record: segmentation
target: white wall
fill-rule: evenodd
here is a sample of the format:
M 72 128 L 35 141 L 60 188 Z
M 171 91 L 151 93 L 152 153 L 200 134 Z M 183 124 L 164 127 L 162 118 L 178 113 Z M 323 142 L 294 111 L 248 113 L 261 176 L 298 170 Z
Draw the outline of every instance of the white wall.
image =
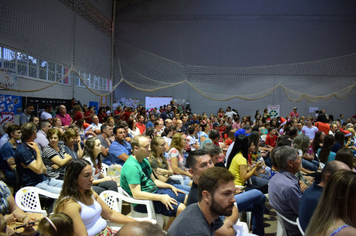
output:
M 356 37 L 356 1 L 339 1 L 325 0 L 311 1 L 307 0 L 297 1 L 273 0 L 269 1 L 225 0 L 220 1 L 208 0 L 199 0 L 191 1 L 157 0 L 126 7 L 117 16 L 115 38 L 168 59 L 190 65 L 228 67 L 244 67 L 306 62 L 345 55 L 356 52 L 356 45 L 353 41 Z M 350 116 L 356 114 L 354 102 L 356 95 L 355 88 L 346 100 L 334 99 L 312 103 L 305 100 L 299 103 L 292 103 L 286 97 L 282 89 L 278 89 L 270 95 L 260 100 L 250 101 L 235 99 L 224 102 L 219 102 L 208 100 L 186 85 L 181 85 L 151 93 L 138 91 L 122 83 L 115 91 L 114 99 L 125 97 L 139 98 L 143 102 L 145 96 L 172 96 L 177 99 L 182 98 L 188 99 L 194 112 L 216 112 L 220 106 L 224 108 L 229 105 L 236 108 L 243 115 L 253 115 L 256 109 L 263 110 L 268 104 L 276 104 L 281 105 L 281 115 L 287 115 L 296 105 L 300 113 L 307 115 L 309 106 L 324 108 L 336 117 L 341 113 Z M 355 78 L 350 78 L 350 84 L 355 82 Z M 316 85 L 315 91 L 319 91 Z

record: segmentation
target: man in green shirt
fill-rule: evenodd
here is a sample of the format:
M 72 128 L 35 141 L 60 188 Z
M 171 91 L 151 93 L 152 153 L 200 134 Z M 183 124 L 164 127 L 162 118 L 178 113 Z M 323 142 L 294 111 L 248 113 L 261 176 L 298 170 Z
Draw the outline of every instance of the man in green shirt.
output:
M 176 216 L 185 209 L 186 195 L 181 191 L 169 184 L 163 182 L 155 178 L 147 158 L 150 152 L 150 141 L 144 136 L 135 136 L 131 141 L 132 153 L 123 166 L 121 173 L 120 184 L 122 188 L 136 199 L 143 200 L 152 200 L 156 213 L 171 217 L 165 228 L 166 231 Z M 146 206 L 142 205 L 134 206 L 135 211 L 142 212 L 147 212 Z

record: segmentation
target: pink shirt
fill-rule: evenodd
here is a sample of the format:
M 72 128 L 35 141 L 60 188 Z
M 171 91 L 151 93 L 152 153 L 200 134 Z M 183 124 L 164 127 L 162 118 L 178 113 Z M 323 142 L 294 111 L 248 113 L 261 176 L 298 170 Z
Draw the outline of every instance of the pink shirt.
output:
M 56 117 L 59 117 L 62 122 L 62 126 L 69 126 L 71 124 L 71 120 L 72 120 L 69 114 L 66 114 L 66 116 L 63 116 L 60 112 L 57 116 L 56 114 Z

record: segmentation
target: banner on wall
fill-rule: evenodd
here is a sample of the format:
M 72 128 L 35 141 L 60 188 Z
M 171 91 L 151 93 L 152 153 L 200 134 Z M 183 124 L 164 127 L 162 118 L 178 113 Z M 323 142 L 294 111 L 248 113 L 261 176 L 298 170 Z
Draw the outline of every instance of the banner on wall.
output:
M 280 105 L 268 105 L 267 107 L 269 115 L 270 113 L 271 118 L 280 116 Z
M 107 96 L 101 96 L 101 103 L 102 107 L 104 104 L 106 107 L 107 103 Z
M 6 69 L 2 68 L 4 69 L 0 69 L 0 85 L 8 88 L 17 89 L 17 77 L 16 72 L 11 70 Z
M 89 106 L 91 106 L 94 108 L 96 115 L 98 112 L 99 103 L 94 101 L 90 101 L 89 104 Z
M 10 122 L 14 123 L 14 112 L 1 112 L 1 120 L 0 122 L 2 126 L 5 122 Z

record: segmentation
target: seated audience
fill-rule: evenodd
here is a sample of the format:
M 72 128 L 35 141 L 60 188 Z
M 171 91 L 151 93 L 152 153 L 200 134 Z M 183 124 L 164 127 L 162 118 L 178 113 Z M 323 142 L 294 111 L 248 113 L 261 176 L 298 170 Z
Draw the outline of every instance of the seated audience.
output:
M 167 161 L 164 155 L 166 151 L 166 143 L 162 137 L 154 137 L 151 141 L 151 150 L 149 159 L 148 159 L 154 174 L 155 178 L 167 183 L 172 184 L 172 185 L 188 194 L 190 189 L 190 186 L 180 184 L 180 181 L 174 180 L 169 177 L 173 175 L 173 171 L 171 167 Z
M 227 163 L 227 167 L 232 174 L 235 178 L 234 183 L 239 186 L 245 186 L 245 182 L 252 177 L 255 172 L 263 166 L 263 163 L 261 162 L 256 163 L 253 167 L 248 167 L 248 149 L 252 142 L 249 143 L 248 137 L 244 135 L 239 135 L 235 140 L 234 145 L 231 152 L 228 157 Z M 247 189 L 258 189 L 264 193 L 268 193 L 268 180 L 264 180 L 263 178 L 259 178 L 257 177 L 254 181 L 252 178 L 252 185 L 247 183 Z
M 126 126 L 124 124 L 120 124 L 120 125 L 114 128 L 113 131 L 115 139 L 115 141 L 110 145 L 109 150 L 109 157 L 105 159 L 104 159 L 103 163 L 108 164 L 106 165 L 116 164 L 123 165 L 126 160 L 128 159 L 129 155 L 131 155 L 131 145 L 125 140 L 126 136 L 125 130 Z
M 67 129 L 72 122 L 72 119 L 70 115 L 68 113 L 67 115 L 67 110 L 65 106 L 66 105 L 60 105 L 59 108 L 59 113 L 55 116 L 58 117 L 61 119 L 61 123 L 62 123 L 64 129 Z
M 335 235 L 339 236 L 356 235 L 356 221 L 354 208 L 356 208 L 356 173 L 348 170 L 339 170 L 330 177 L 326 185 L 317 207 L 305 233 L 306 236 L 324 236 Z
M 149 156 L 150 146 L 148 138 L 141 136 L 136 136 L 131 141 L 132 153 L 123 166 L 121 172 L 120 185 L 125 191 L 136 199 L 145 199 L 153 201 L 155 212 L 163 215 L 170 216 L 170 219 L 165 228 L 167 230 L 176 216 L 178 216 L 185 208 L 184 204 L 186 197 L 186 195 L 172 185 L 163 182 L 155 178 L 147 158 Z M 137 205 L 133 208 L 139 212 L 147 212 L 145 205 Z
M 65 146 L 61 144 L 59 144 L 59 142 L 62 136 L 60 130 L 54 128 L 49 130 L 47 136 L 49 141 L 49 145 L 46 146 L 43 150 L 42 156 L 43 162 L 47 170 L 47 171 L 45 175 L 50 178 L 58 179 L 63 180 L 65 171 L 65 168 L 66 164 L 73 158 L 67 152 L 66 154 Z
M 276 132 L 277 132 L 275 128 L 271 127 L 269 128 L 268 129 L 268 133 L 266 137 L 266 142 L 265 140 L 266 147 L 270 148 L 274 148 L 276 146 L 276 142 L 278 137 L 276 134 Z
M 252 210 L 253 226 L 253 233 L 260 235 L 264 235 L 263 216 L 264 211 L 265 207 L 265 197 L 261 191 L 254 189 L 246 192 L 242 192 L 237 188 L 235 194 L 235 199 L 238 206 L 238 209 L 234 209 L 231 217 L 225 219 L 223 227 L 222 227 L 222 222 L 218 218 L 215 231 L 215 235 L 229 235 L 234 233 L 231 228 L 238 216 L 238 212 L 235 212 L 239 209 L 239 211 Z M 214 166 L 214 161 L 216 154 L 215 150 L 211 148 L 209 153 L 203 150 L 192 151 L 187 158 L 187 164 L 189 168 L 189 172 L 193 175 L 194 180 L 190 191 L 188 196 L 187 205 L 198 202 L 198 191 L 199 179 L 202 174 L 206 169 Z
M 1 162 L 1 168 L 6 179 L 9 180 L 15 180 L 15 175 L 13 171 L 16 166 L 14 156 L 15 156 L 15 152 L 19 144 L 17 143 L 22 140 L 21 139 L 21 130 L 20 126 L 16 125 L 12 125 L 8 126 L 7 131 L 10 139 L 2 146 L 0 150 Z
M 92 184 L 92 188 L 96 193 L 100 195 L 100 193 L 106 190 L 110 190 L 118 192 L 117 191 L 117 182 L 113 181 L 111 177 L 104 176 L 101 172 L 101 164 L 102 166 L 101 155 L 102 149 L 101 144 L 99 138 L 95 137 L 91 137 L 86 141 L 84 149 L 83 159 L 87 160 L 91 165 L 92 167 L 92 173 L 93 179 Z
M 136 121 L 134 118 L 130 117 L 127 122 L 129 128 L 129 132 L 133 137 L 137 135 L 140 135 L 141 134 L 140 130 L 136 125 L 137 122 Z
M 344 146 L 345 135 L 344 134 L 341 130 L 337 130 L 339 131 L 336 131 L 334 136 L 335 138 L 334 143 L 331 150 L 332 152 L 337 153 L 339 149 L 343 148 Z
M 101 123 L 99 123 L 99 119 L 97 115 L 95 114 L 93 115 L 92 116 L 92 123 L 86 128 L 84 132 L 85 136 L 85 138 L 90 138 L 88 137 L 96 136 L 96 135 L 101 133 Z
M 101 154 L 103 158 L 105 158 L 109 156 L 109 146 L 111 145 L 111 141 L 108 139 L 112 136 L 113 132 L 113 128 L 107 124 L 103 124 L 101 127 L 101 134 L 100 134 L 97 136 L 100 141 L 102 149 L 102 153 Z
M 319 199 L 328 180 L 331 175 L 338 170 L 342 169 L 349 170 L 351 169 L 348 166 L 342 162 L 338 161 L 329 161 L 325 166 L 322 171 L 321 181 L 319 184 L 315 183 L 304 192 L 300 202 L 299 211 L 299 221 L 302 228 L 305 231 L 307 228 L 311 218 L 317 206 Z
M 54 213 L 47 217 L 41 218 L 43 219 L 39 222 L 38 229 L 40 235 L 51 236 L 75 236 L 74 231 L 74 226 L 73 221 L 67 214 L 63 213 Z
M 302 167 L 308 170 L 313 171 L 317 171 L 319 166 L 319 162 L 314 160 L 314 156 L 308 153 L 309 148 L 310 144 L 310 140 L 308 136 L 302 133 L 295 138 L 292 143 L 293 147 L 302 151 L 303 156 L 302 157 Z
M 277 164 L 278 168 L 278 173 L 273 176 L 270 181 L 268 189 L 269 195 L 269 201 L 271 206 L 276 209 L 277 212 L 292 221 L 296 221 L 297 216 L 298 218 L 300 200 L 302 196 L 302 192 L 299 185 L 299 179 L 294 175 L 301 170 L 301 157 L 299 157 L 298 152 L 293 148 L 289 146 L 283 146 L 281 147 L 276 147 L 272 158 Z M 284 226 L 289 236 L 300 236 L 301 234 L 297 226 L 289 223 L 283 220 Z
M 68 128 L 65 132 L 63 136 L 65 150 L 70 156 L 71 154 L 72 159 L 81 158 L 82 158 L 83 154 L 83 150 L 81 145 L 81 141 L 79 135 L 74 129 L 70 128 Z
M 331 135 L 327 135 L 324 137 L 324 141 L 322 146 L 319 150 L 318 148 L 317 154 L 320 161 L 321 162 L 325 164 L 329 161 L 335 160 L 335 157 L 336 153 L 331 151 L 334 143 L 335 138 Z
M 336 153 L 335 160 L 336 160 L 340 161 L 344 163 L 352 170 L 356 169 L 355 168 L 354 162 L 354 158 L 352 152 L 347 148 L 342 148 Z
M 215 223 L 220 220 L 220 227 L 222 223 L 219 216 L 231 216 L 235 211 L 235 216 L 233 219 L 227 218 L 223 228 L 221 226 L 219 230 L 227 230 L 221 235 L 237 235 L 232 226 L 236 223 L 238 215 L 236 211 L 234 193 L 235 192 L 234 177 L 229 171 L 224 168 L 209 168 L 203 172 L 199 179 L 198 196 L 199 201 L 188 206 L 177 218 L 172 224 L 172 225 L 168 231 L 169 236 L 194 235 L 215 235 Z
M 49 142 L 47 138 L 47 134 L 48 130 L 52 128 L 52 127 L 51 123 L 47 120 L 41 120 L 39 124 L 39 130 L 38 130 L 36 139 L 34 141 L 40 148 L 41 153 L 45 146 L 46 146 L 50 143 Z M 36 129 L 37 131 L 37 128 Z
M 189 183 L 191 178 L 192 177 L 190 173 L 187 170 L 184 165 L 184 160 L 185 160 L 183 152 L 186 145 L 186 138 L 184 134 L 182 133 L 175 133 L 173 136 L 169 151 L 167 155 L 167 160 L 175 174 L 181 175 L 188 176 L 190 179 L 185 180 L 185 184 Z
M 28 216 L 16 205 L 15 200 L 10 190 L 6 184 L 4 182 L 0 181 L 0 195 L 1 199 L 0 204 L 0 212 L 4 217 L 4 221 L 9 224 L 15 221 L 20 223 L 25 224 L 31 221 L 30 217 Z M 15 233 L 11 227 L 7 226 L 7 234 L 5 235 L 12 235 Z
M 47 171 L 42 160 L 40 149 L 34 141 L 37 136 L 37 130 L 34 124 L 30 123 L 25 123 L 21 128 L 22 137 L 23 143 L 19 145 L 15 153 L 15 160 L 18 172 L 19 172 L 22 186 L 34 186 L 45 190 L 54 193 L 60 193 L 61 189 L 62 189 L 63 181 L 52 178 L 48 178 L 44 175 Z
M 53 128 L 54 128 L 58 129 L 61 133 L 63 135 L 65 131 L 64 130 L 62 126 L 62 122 L 60 118 L 58 117 L 54 117 L 53 120 Z
M 62 212 L 68 215 L 73 220 L 74 228 L 74 235 L 78 236 L 85 235 L 93 236 L 98 234 L 103 235 L 113 235 L 112 230 L 107 225 L 106 219 L 115 223 L 124 224 L 135 220 L 112 210 L 107 206 L 95 192 L 91 189 L 93 180 L 92 171 L 92 167 L 88 161 L 81 159 L 73 159 L 68 165 L 64 179 L 63 188 L 57 201 L 54 210 L 55 213 Z

